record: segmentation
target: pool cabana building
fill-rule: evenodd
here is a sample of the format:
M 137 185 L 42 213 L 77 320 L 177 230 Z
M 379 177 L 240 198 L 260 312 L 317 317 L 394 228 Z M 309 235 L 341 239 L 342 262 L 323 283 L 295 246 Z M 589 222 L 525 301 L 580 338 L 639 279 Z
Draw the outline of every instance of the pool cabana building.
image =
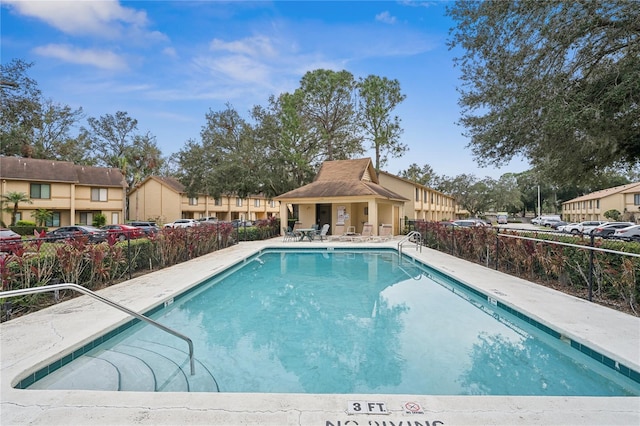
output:
M 363 159 L 324 161 L 313 182 L 274 198 L 280 202 L 280 216 L 284 227 L 286 227 L 286 218 L 293 218 L 304 228 L 310 228 L 315 224 L 319 225 L 330 224 L 329 234 L 334 234 L 337 224 L 343 224 L 345 230 L 350 226 L 354 226 L 357 232 L 361 232 L 364 223 L 370 223 L 374 225 L 372 234 L 378 235 L 382 224 L 391 224 L 393 228 L 393 235 L 399 234 L 400 219 L 404 217 L 404 208 L 407 198 L 385 188 L 379 184 L 377 174 L 370 158 Z

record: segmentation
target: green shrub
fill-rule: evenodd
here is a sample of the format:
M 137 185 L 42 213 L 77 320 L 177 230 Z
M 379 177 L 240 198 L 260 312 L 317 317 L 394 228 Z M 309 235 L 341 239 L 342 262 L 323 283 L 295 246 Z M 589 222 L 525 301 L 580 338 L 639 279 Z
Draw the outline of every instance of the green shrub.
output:
M 20 235 L 25 236 L 35 236 L 34 231 L 39 233 L 42 231 L 47 231 L 47 227 L 36 226 L 35 223 L 33 223 L 26 225 L 19 225 L 8 227 L 12 230 Z M 23 222 L 19 221 L 18 223 Z

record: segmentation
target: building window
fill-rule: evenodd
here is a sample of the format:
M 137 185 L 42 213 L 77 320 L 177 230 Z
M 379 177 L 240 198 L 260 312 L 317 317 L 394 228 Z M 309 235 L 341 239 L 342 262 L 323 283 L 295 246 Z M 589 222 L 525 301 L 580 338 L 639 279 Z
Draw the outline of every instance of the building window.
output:
M 38 184 L 32 183 L 30 186 L 30 198 L 39 199 L 51 199 L 50 188 L 50 184 Z
M 255 199 L 254 202 L 254 207 L 260 207 L 260 199 Z
M 189 205 L 195 206 L 198 205 L 198 197 L 190 197 L 189 200 Z
M 634 205 L 640 205 L 640 194 L 634 194 Z
M 51 217 L 44 224 L 48 227 L 59 227 L 60 225 L 60 212 L 52 212 Z
M 22 213 L 20 212 L 16 212 L 15 219 L 16 223 L 17 223 L 22 220 Z
M 271 208 L 275 208 L 276 207 L 276 203 L 275 200 L 271 200 L 270 202 L 270 206 Z
M 240 197 L 236 198 L 236 206 L 238 207 L 242 207 L 243 205 L 243 201 Z
M 107 196 L 107 188 L 92 188 L 91 191 L 91 201 L 93 201 L 106 202 L 108 197 Z
M 596 199 L 596 208 L 599 209 L 600 207 L 599 200 L 600 202 L 599 198 L 597 201 Z
M 93 215 L 93 213 L 91 212 L 80 212 L 79 217 L 80 215 L 80 224 L 85 225 L 92 225 Z
M 589 209 L 592 209 L 593 207 L 593 202 L 591 199 L 589 202 Z
M 217 206 L 222 206 L 222 202 L 221 198 L 216 198 L 214 202 L 214 205 Z
M 415 188 L 415 201 L 419 201 L 420 199 L 419 194 L 420 196 L 420 192 L 418 188 Z

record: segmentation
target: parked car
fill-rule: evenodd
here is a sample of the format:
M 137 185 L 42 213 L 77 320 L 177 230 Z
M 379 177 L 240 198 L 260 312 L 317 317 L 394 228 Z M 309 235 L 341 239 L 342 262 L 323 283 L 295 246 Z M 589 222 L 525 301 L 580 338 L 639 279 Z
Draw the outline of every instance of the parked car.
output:
M 604 238 L 610 238 L 618 228 L 619 229 L 635 225 L 630 222 L 610 222 L 608 223 L 597 227 L 592 230 L 591 235 L 592 235 Z
M 0 228 L 0 252 L 9 253 L 14 253 L 14 251 L 22 245 L 22 238 L 19 234 L 7 228 Z
M 558 218 L 552 217 L 547 217 L 549 218 L 544 218 L 540 221 L 540 225 L 547 227 L 551 227 L 555 224 L 561 222 L 562 222 L 562 220 Z
M 496 214 L 497 223 L 500 224 L 508 224 L 508 214 L 504 212 L 500 212 Z
M 247 220 L 243 221 L 238 219 L 235 219 L 231 221 L 234 228 L 243 227 L 248 227 L 253 226 L 253 223 L 252 222 Z
M 49 232 L 43 237 L 48 241 L 62 241 L 68 239 L 72 239 L 83 236 L 88 238 L 89 242 L 97 243 L 105 241 L 107 235 L 106 231 L 99 229 L 99 228 L 87 225 L 76 225 L 72 226 L 65 226 Z
M 201 224 L 214 224 L 218 222 L 218 218 L 216 217 L 203 217 L 196 220 Z
M 595 228 L 607 223 L 609 223 L 605 221 L 584 221 L 582 222 L 564 226 L 564 232 L 575 234 L 588 234 Z
M 179 219 L 172 222 L 168 223 L 164 225 L 164 228 L 186 228 L 195 226 L 199 225 L 197 221 L 193 219 Z
M 474 219 L 463 219 L 459 220 L 456 220 L 452 222 L 451 222 L 453 226 L 464 227 L 471 227 L 486 226 L 490 226 L 485 224 L 487 223 L 485 222 L 480 220 Z
M 563 225 L 558 225 L 558 226 L 556 229 L 558 230 L 556 231 L 569 233 L 571 228 L 577 225 L 579 223 L 573 222 Z
M 564 226 L 567 225 L 568 225 L 568 223 L 564 221 L 560 221 L 552 223 L 550 227 L 553 229 L 557 230 L 561 230 L 559 228 Z
M 542 225 L 542 221 L 546 219 L 557 219 L 558 221 L 561 220 L 560 216 L 558 215 L 540 215 L 542 216 L 538 216 L 531 220 L 531 223 L 535 225 Z
M 640 225 L 634 225 L 623 228 L 617 229 L 612 236 L 612 238 L 621 239 L 627 241 L 640 241 Z
M 108 235 L 113 235 L 117 240 L 124 241 L 128 239 L 135 239 L 140 238 L 145 236 L 144 232 L 141 228 L 130 225 L 120 224 L 114 224 L 110 225 L 106 225 L 100 228 L 106 231 Z
M 146 236 L 151 235 L 157 233 L 159 230 L 159 228 L 154 221 L 132 221 L 127 223 L 128 225 L 136 227 L 142 230 Z

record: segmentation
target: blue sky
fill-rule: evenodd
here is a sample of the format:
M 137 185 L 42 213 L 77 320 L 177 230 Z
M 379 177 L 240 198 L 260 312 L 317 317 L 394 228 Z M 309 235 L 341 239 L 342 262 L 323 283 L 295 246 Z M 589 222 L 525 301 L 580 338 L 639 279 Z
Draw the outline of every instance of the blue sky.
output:
M 23 1 L 3 0 L 1 8 L 2 64 L 16 58 L 35 63 L 28 75 L 36 80 L 45 97 L 75 108 L 82 107 L 87 116 L 96 117 L 121 111 L 138 120 L 138 131 L 152 133 L 164 155 L 178 152 L 189 138 L 198 140 L 208 110 L 221 111 L 228 102 L 246 119 L 253 104 L 266 106 L 269 95 L 295 91 L 304 73 L 320 68 L 349 71 L 357 78 L 372 74 L 398 80 L 407 99 L 394 111 L 402 119 L 402 141 L 409 146 L 409 152 L 399 159 L 390 159 L 385 169 L 393 174 L 405 169 L 412 163 L 429 164 L 438 175 L 455 176 L 464 173 L 497 178 L 505 172 L 519 172 L 528 169 L 528 163 L 517 160 L 500 169 L 480 168 L 473 159 L 462 128 L 457 125 L 460 110 L 457 104 L 458 70 L 453 67 L 454 52 L 448 50 L 446 42 L 452 22 L 445 15 L 446 2 L 322 1 L 291 2 L 205 1 Z

